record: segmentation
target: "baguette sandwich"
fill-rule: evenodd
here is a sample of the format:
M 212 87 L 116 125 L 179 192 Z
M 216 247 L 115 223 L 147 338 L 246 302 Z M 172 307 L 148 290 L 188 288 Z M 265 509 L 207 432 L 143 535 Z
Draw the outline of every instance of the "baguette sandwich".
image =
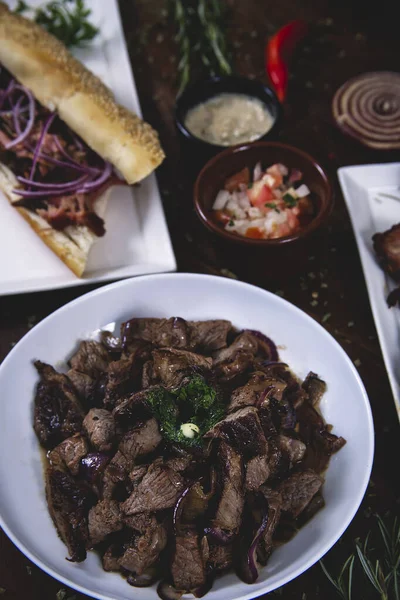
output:
M 73 57 L 62 43 L 35 23 L 10 11 L 0 0 L 0 188 L 14 207 L 42 239 L 79 278 L 83 274 L 90 249 L 94 241 L 105 233 L 103 217 L 107 193 L 113 185 L 124 183 L 133 184 L 145 178 L 162 162 L 164 155 L 160 146 L 157 133 L 137 116 L 117 103 L 109 89 L 92 73 Z

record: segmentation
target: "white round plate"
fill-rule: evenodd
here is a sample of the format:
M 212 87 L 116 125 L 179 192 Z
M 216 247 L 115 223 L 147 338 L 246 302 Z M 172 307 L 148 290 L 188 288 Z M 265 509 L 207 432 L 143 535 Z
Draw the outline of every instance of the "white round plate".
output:
M 207 596 L 208 600 L 241 600 L 252 598 L 280 587 L 306 570 L 325 554 L 340 537 L 351 521 L 361 502 L 368 482 L 372 464 L 374 441 L 373 423 L 368 398 L 357 371 L 341 347 L 318 323 L 287 301 L 256 287 L 230 279 L 196 274 L 166 274 L 141 277 L 112 284 L 82 296 L 53 313 L 33 328 L 13 349 L 0 367 L 0 524 L 19 549 L 41 568 L 67 585 L 96 598 L 106 600 L 157 600 L 156 588 L 132 589 L 120 575 L 102 571 L 99 557 L 92 551 L 85 562 L 78 564 L 66 561 L 67 549 L 58 537 L 48 512 L 45 498 L 42 457 L 32 425 L 34 391 L 37 377 L 32 361 L 38 359 L 57 366 L 71 355 L 79 340 L 92 336 L 95 331 L 133 317 L 164 317 L 177 316 L 193 320 L 222 318 L 231 320 L 235 327 L 258 329 L 273 339 L 280 349 L 280 357 L 302 378 L 311 370 L 317 373 L 327 382 L 328 390 L 323 399 L 321 407 L 325 419 L 335 426 L 333 432 L 346 438 L 348 443 L 331 460 L 323 489 L 326 505 L 290 542 L 276 550 L 255 584 L 248 586 L 231 573 L 219 578 Z

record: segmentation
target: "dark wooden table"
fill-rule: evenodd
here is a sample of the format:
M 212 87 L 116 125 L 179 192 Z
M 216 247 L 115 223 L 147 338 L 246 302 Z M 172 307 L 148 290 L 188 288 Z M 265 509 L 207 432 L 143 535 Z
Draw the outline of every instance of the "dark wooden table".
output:
M 342 136 L 332 123 L 330 106 L 333 93 L 349 77 L 365 71 L 399 69 L 400 39 L 398 32 L 400 4 L 386 0 L 370 5 L 359 0 L 280 0 L 274 3 L 266 3 L 255 0 L 230 0 L 226 26 L 231 43 L 237 72 L 264 80 L 263 48 L 268 35 L 293 18 L 306 18 L 312 25 L 309 38 L 297 52 L 291 67 L 292 74 L 280 139 L 307 150 L 326 166 L 335 185 L 336 203 L 330 222 L 303 246 L 274 255 L 223 246 L 201 224 L 194 213 L 192 201 L 192 180 L 181 152 L 173 121 L 173 111 L 176 88 L 177 49 L 166 15 L 164 0 L 120 0 L 123 22 L 137 85 L 145 117 L 159 132 L 168 158 L 157 173 L 170 231 L 180 271 L 209 273 L 235 278 L 255 284 L 283 296 L 316 319 L 335 337 L 358 367 L 369 396 L 375 420 L 376 450 L 372 479 L 360 510 L 341 540 L 329 554 L 325 562 L 335 572 L 341 567 L 358 536 L 364 536 L 373 524 L 374 514 L 399 513 L 399 426 L 370 308 L 360 262 L 348 214 L 337 183 L 336 170 L 342 165 L 399 160 L 400 153 L 378 153 L 362 147 Z M 0 595 L 5 600 L 56 600 L 85 597 L 69 590 L 42 572 L 19 552 L 4 534 L 0 532 Z M 4 358 L 12 347 L 32 326 L 57 308 L 86 291 L 80 288 L 0 298 L 0 359 Z M 287 600 L 334 599 L 338 596 L 317 565 L 273 595 Z M 380 597 L 366 594 L 356 589 L 353 598 L 363 600 Z

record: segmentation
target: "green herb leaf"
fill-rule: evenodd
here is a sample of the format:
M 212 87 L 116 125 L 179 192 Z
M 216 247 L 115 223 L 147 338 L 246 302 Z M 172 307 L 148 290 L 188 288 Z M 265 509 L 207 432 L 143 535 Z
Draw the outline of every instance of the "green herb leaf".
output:
M 276 203 L 270 202 L 266 203 L 265 202 L 265 207 L 271 208 L 272 209 L 277 213 L 279 214 L 281 211 L 277 208 Z
M 297 202 L 296 198 L 291 195 L 292 194 L 287 193 L 283 195 L 283 199 L 288 207 L 292 208 L 292 207 L 296 206 Z
M 93 39 L 98 33 L 98 29 L 89 22 L 88 18 L 91 14 L 91 10 L 86 8 L 84 0 L 53 0 L 34 10 L 33 19 L 40 25 L 64 43 L 67 47 L 82 46 Z M 31 9 L 23 0 L 19 0 L 15 12 L 21 13 Z
M 20 14 L 21 14 L 30 9 L 24 0 L 18 0 L 17 5 L 14 11 L 15 13 Z
M 225 410 L 216 390 L 206 382 L 202 375 L 195 375 L 177 389 L 172 391 L 160 386 L 148 393 L 145 400 L 159 424 L 161 433 L 166 440 L 187 446 L 198 446 L 202 444 L 202 436 L 224 417 Z M 199 434 L 193 438 L 188 438 L 181 432 L 181 425 L 189 422 L 199 426 Z
M 199 0 L 195 3 L 184 0 L 169 0 L 170 10 L 170 16 L 176 29 L 176 39 L 178 43 L 180 54 L 179 69 L 179 95 L 190 81 L 193 70 L 197 69 L 200 60 L 208 76 L 232 74 L 231 61 L 227 49 L 225 17 L 226 10 L 223 3 L 218 0 Z
M 230 227 L 234 226 L 234 221 L 231 219 L 228 224 Z

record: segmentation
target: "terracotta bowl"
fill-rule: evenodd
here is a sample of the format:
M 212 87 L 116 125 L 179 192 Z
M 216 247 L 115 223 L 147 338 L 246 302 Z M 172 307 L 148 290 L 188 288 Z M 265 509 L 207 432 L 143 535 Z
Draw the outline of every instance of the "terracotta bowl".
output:
M 268 247 L 275 247 L 302 239 L 321 226 L 326 220 L 330 214 L 333 206 L 332 186 L 325 171 L 317 161 L 305 152 L 295 147 L 281 143 L 269 142 L 255 142 L 230 148 L 218 154 L 206 163 L 196 179 L 194 190 L 194 201 L 197 214 L 206 227 L 222 238 L 228 241 L 249 246 Z M 259 160 L 265 168 L 277 162 L 284 164 L 290 169 L 295 168 L 303 172 L 303 182 L 309 187 L 315 215 L 310 222 L 295 234 L 276 239 L 256 239 L 248 238 L 227 231 L 213 219 L 212 206 L 219 190 L 223 189 L 225 180 L 245 167 L 249 167 L 251 172 Z

